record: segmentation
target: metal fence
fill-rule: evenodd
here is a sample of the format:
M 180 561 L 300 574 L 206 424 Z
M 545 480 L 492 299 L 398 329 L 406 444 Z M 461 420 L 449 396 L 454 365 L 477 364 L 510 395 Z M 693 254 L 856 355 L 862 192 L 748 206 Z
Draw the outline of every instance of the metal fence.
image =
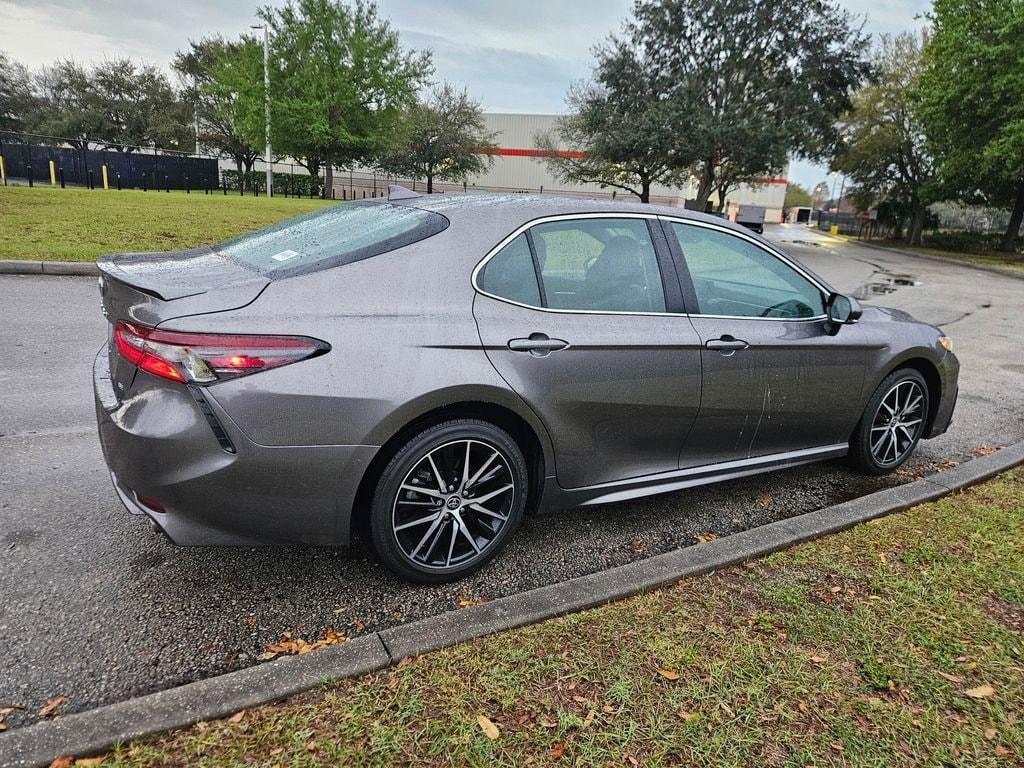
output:
M 0 154 L 3 158 L 6 178 L 23 180 L 27 183 L 54 183 L 62 185 L 95 186 L 106 185 L 113 188 L 168 189 L 192 189 L 217 188 L 220 182 L 217 159 L 179 154 L 146 154 L 140 151 L 120 151 L 50 145 L 9 141 L 0 136 Z

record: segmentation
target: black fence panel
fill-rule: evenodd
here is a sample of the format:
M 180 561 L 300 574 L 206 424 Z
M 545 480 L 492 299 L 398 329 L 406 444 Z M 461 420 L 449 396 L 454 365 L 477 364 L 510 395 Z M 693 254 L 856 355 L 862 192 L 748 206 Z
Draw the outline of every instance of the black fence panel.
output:
M 50 179 L 49 162 L 53 160 L 58 180 L 62 170 L 65 184 L 88 185 L 91 170 L 93 183 L 98 187 L 102 185 L 102 167 L 106 165 L 109 187 L 116 188 L 120 176 L 120 186 L 126 188 L 169 189 L 193 189 L 216 188 L 220 182 L 217 161 L 212 158 L 88 149 L 89 150 L 22 143 L 1 142 L 0 153 L 4 158 L 6 175 L 11 178 L 30 178 L 38 182 L 48 183 Z

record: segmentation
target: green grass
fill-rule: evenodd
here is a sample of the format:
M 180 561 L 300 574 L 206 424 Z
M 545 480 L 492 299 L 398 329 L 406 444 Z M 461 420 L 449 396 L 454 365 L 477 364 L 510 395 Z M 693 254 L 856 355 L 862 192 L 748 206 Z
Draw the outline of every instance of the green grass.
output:
M 232 195 L 173 192 L 64 189 L 44 187 L 0 186 L 0 259 L 90 261 L 105 253 L 125 251 L 168 251 L 215 243 L 235 235 L 330 204 L 316 199 L 272 198 Z
M 977 265 L 1000 267 L 1017 271 L 1024 272 L 1024 257 L 1020 254 L 1004 253 L 997 251 L 991 251 L 983 254 L 948 250 L 926 247 L 906 246 L 901 243 L 897 243 L 886 241 L 872 241 L 873 244 L 927 256 L 938 256 Z
M 1019 469 L 972 490 L 723 572 L 595 609 L 443 650 L 359 679 L 338 682 L 285 703 L 246 711 L 237 722 L 218 721 L 120 748 L 106 758 L 106 765 L 133 766 L 534 765 L 806 766 L 1019 765 L 1024 755 L 1024 469 Z M 477 722 L 481 714 L 498 725 L 500 737 L 490 741 Z

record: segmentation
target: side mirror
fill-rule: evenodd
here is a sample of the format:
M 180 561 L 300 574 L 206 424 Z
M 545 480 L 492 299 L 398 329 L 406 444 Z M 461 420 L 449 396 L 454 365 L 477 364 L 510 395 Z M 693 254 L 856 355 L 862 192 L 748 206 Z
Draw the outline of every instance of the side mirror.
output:
M 837 333 L 841 325 L 854 323 L 862 316 L 862 309 L 856 299 L 840 293 L 832 293 L 828 299 L 826 309 L 828 321 L 828 332 L 833 334 Z

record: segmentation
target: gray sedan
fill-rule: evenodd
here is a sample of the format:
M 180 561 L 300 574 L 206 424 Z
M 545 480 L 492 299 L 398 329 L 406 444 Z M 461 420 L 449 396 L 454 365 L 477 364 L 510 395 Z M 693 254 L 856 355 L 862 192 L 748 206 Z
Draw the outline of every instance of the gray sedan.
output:
M 840 456 L 873 475 L 894 471 L 922 440 L 948 428 L 957 396 L 958 362 L 942 332 L 899 311 L 859 305 L 755 234 L 719 219 L 673 208 L 548 197 L 477 195 L 419 196 L 396 187 L 388 200 L 340 204 L 205 249 L 165 254 L 121 254 L 100 259 L 102 304 L 110 336 L 95 360 L 94 379 L 100 438 L 116 492 L 130 512 L 147 516 L 178 545 L 297 542 L 338 546 L 360 531 L 389 569 L 412 581 L 453 580 L 482 566 L 505 545 L 526 511 L 621 501 Z

